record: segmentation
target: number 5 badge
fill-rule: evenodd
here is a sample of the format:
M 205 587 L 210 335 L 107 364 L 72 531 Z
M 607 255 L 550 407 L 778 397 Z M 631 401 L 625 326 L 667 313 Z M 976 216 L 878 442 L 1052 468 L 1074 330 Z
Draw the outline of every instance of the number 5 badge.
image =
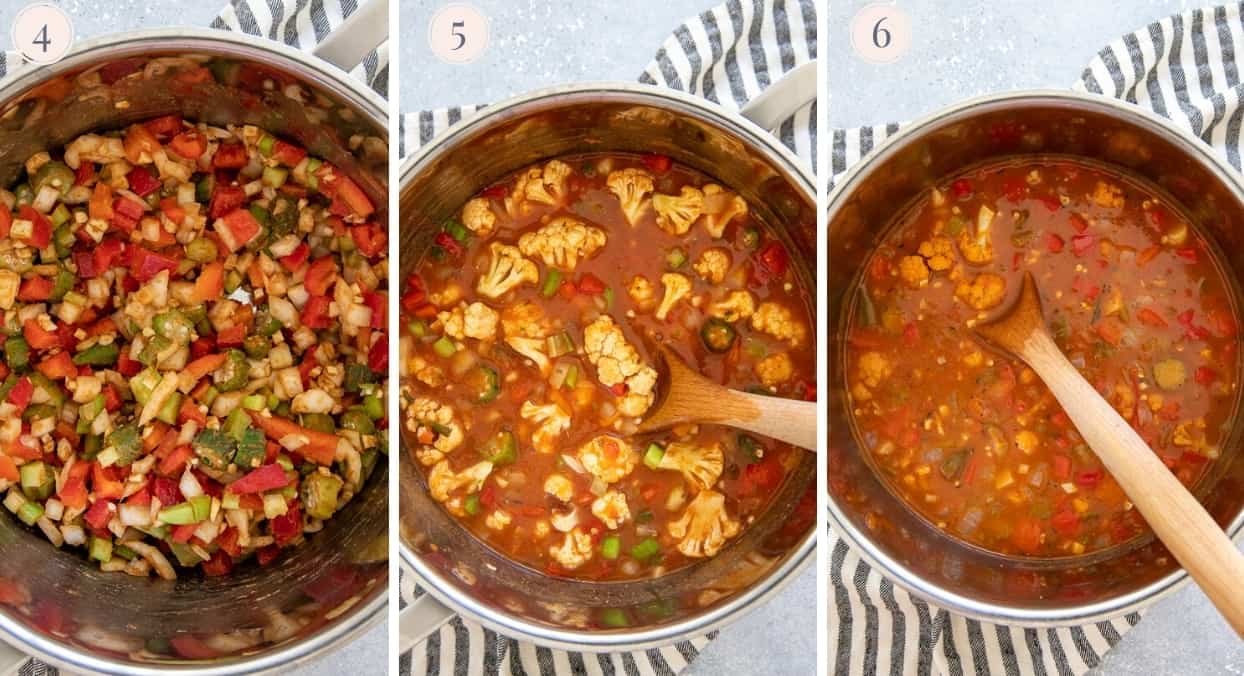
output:
M 56 5 L 41 2 L 29 5 L 20 10 L 12 26 L 11 37 L 14 48 L 27 60 L 37 64 L 44 65 L 56 62 L 66 54 L 73 42 L 74 32 L 72 23 L 67 13 Z
M 473 6 L 463 3 L 451 3 L 440 8 L 430 20 L 428 39 L 431 50 L 440 59 L 448 63 L 462 64 L 474 61 L 486 50 L 490 36 L 489 19 Z

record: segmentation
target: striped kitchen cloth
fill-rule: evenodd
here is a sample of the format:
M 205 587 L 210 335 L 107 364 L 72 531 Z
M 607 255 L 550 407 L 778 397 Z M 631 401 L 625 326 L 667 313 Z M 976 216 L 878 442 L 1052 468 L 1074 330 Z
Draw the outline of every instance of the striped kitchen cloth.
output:
M 767 87 L 778 76 L 816 57 L 816 12 L 814 0 L 731 0 L 684 22 L 667 38 L 638 80 L 643 83 L 669 87 L 705 97 L 735 110 Z M 565 676 L 592 675 L 665 676 L 680 673 L 716 634 L 699 637 L 659 649 L 597 655 L 553 650 L 508 638 L 471 621 L 455 618 L 398 660 L 400 676 L 451 673 L 457 675 Z M 464 106 L 402 115 L 400 135 L 402 156 L 432 141 L 441 132 L 484 106 Z M 816 104 L 812 102 L 783 123 L 777 131 L 781 141 L 811 166 L 815 166 Z M 402 608 L 424 592 L 415 584 L 415 576 L 403 569 L 399 584 L 399 604 Z
M 1078 675 L 1098 666 L 1102 658 L 1141 617 L 1139 613 L 1092 625 L 1045 629 L 995 625 L 955 615 L 915 598 L 874 571 L 831 531 L 829 535 L 830 567 L 829 652 L 835 674 L 1043 674 Z M 1210 145 L 1237 169 L 1241 168 L 1241 140 L 1244 121 L 1244 89 L 1237 54 L 1244 50 L 1243 4 L 1193 10 L 1162 19 L 1110 43 L 1094 57 L 1072 89 L 1115 97 L 1149 108 L 1189 130 Z M 831 131 L 830 184 L 899 128 L 897 124 Z
M 299 49 L 310 51 L 359 6 L 359 0 L 232 0 L 209 25 L 213 28 L 237 31 L 278 41 Z M 366 83 L 382 96 L 388 97 L 388 44 L 386 40 L 379 48 L 369 53 L 361 64 L 349 74 Z M 59 676 L 59 669 L 32 658 L 19 671 L 19 676 Z M 13 52 L 0 52 L 0 79 L 7 73 L 9 64 L 18 64 L 14 68 L 24 66 L 20 56 Z

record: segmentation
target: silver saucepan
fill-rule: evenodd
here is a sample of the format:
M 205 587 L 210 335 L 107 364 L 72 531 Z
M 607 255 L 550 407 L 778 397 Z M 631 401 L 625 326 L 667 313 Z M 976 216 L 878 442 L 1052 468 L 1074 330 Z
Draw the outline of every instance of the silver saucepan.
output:
M 812 173 L 768 132 L 815 95 L 815 66 L 809 63 L 769 89 L 773 93 L 738 115 L 699 98 L 666 89 L 626 83 L 583 84 L 543 90 L 497 104 L 446 132 L 403 165 L 400 192 L 402 281 L 410 274 L 443 222 L 481 189 L 527 165 L 566 154 L 616 151 L 661 153 L 705 173 L 742 194 L 764 221 L 774 226 L 802 268 L 807 289 L 815 289 L 815 194 Z M 815 489 L 816 460 L 810 453 L 781 488 L 769 510 L 715 558 L 656 579 L 598 584 L 555 578 L 511 562 L 475 538 L 427 494 L 426 484 L 403 442 L 399 458 L 401 556 L 427 591 L 400 618 L 403 652 L 456 612 L 508 635 L 552 647 L 596 651 L 633 649 L 663 645 L 720 627 L 773 595 L 814 557 L 814 518 L 790 522 L 797 503 Z M 587 619 L 602 608 L 632 608 L 631 616 L 649 619 L 624 628 L 598 629 Z
M 944 534 L 909 509 L 879 480 L 851 429 L 844 377 L 846 313 L 869 252 L 878 244 L 886 226 L 915 198 L 950 175 L 977 164 L 1015 155 L 1058 155 L 1085 158 L 1152 181 L 1183 206 L 1191 219 L 1224 253 L 1230 278 L 1244 279 L 1244 187 L 1240 175 L 1215 154 L 1207 144 L 1152 113 L 1114 99 L 1062 91 L 1004 93 L 968 101 L 918 121 L 884 142 L 841 180 L 830 195 L 828 211 L 828 357 L 829 439 L 828 452 L 829 518 L 833 529 L 879 572 L 940 607 L 988 621 L 1033 626 L 1088 623 L 1137 611 L 1180 586 L 1188 575 L 1152 536 L 1080 557 L 1040 560 L 995 555 Z M 1193 491 L 1230 536 L 1238 536 L 1244 523 L 1244 460 L 1238 457 L 1243 426 L 1236 425 L 1215 470 Z
M 230 575 L 217 578 L 186 574 L 174 582 L 102 572 L 77 553 L 59 550 L 6 513 L 0 517 L 0 585 L 5 591 L 0 609 L 0 637 L 24 652 L 75 672 L 143 674 L 235 674 L 274 670 L 328 651 L 382 620 L 387 598 L 387 472 L 381 466 L 361 493 L 305 545 L 288 550 L 270 567 L 240 566 Z M 20 175 L 25 159 L 39 150 L 56 149 L 84 132 L 115 129 L 150 117 L 173 113 L 213 124 L 255 124 L 296 141 L 347 171 L 367 192 L 385 220 L 388 133 L 385 103 L 378 95 L 326 61 L 278 43 L 217 30 L 178 28 L 126 33 L 85 41 L 54 66 L 22 69 L 0 87 L 0 185 L 10 186 Z M 353 27 L 323 46 L 324 53 L 355 62 L 381 40 L 373 12 L 385 15 L 384 2 L 374 1 L 360 8 Z M 203 64 L 215 74 L 215 81 L 190 84 L 179 76 L 189 64 Z

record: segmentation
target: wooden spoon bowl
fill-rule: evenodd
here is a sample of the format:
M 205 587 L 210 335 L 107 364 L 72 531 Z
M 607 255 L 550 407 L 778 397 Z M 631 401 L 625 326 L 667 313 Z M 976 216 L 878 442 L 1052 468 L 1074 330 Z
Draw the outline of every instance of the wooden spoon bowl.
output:
M 692 370 L 669 349 L 661 346 L 660 351 L 667 371 L 663 393 L 640 425 L 640 433 L 653 432 L 683 423 L 712 423 L 738 428 L 814 451 L 817 446 L 816 417 L 816 403 L 747 393 L 723 387 Z
M 1027 273 L 1017 301 L 994 318 L 976 327 L 977 334 L 994 346 L 1025 361 L 1047 385 L 1075 426 L 1168 550 L 1198 584 L 1238 634 L 1244 637 L 1244 556 L 1192 494 L 1182 485 L 1138 434 L 1084 378 L 1064 356 L 1046 329 L 1039 296 L 1031 273 Z

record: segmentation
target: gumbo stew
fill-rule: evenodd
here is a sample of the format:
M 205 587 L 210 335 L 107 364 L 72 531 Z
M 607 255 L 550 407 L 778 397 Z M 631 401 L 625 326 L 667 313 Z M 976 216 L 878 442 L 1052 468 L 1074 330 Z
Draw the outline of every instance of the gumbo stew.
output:
M 655 345 L 665 345 L 698 371 L 730 387 L 786 397 L 813 398 L 815 344 L 805 293 L 781 243 L 767 232 L 741 197 L 665 157 L 609 154 L 560 158 L 531 167 L 485 190 L 462 208 L 460 220 L 447 222 L 404 289 L 401 349 L 404 427 L 434 497 L 484 541 L 515 560 L 551 574 L 590 579 L 622 579 L 659 575 L 700 558 L 714 556 L 760 512 L 801 456 L 801 450 L 713 426 L 685 425 L 660 435 L 636 436 L 637 423 L 652 405 L 659 385 Z
M 1173 205 L 1152 187 L 1098 165 L 1059 157 L 1031 157 L 983 166 L 938 186 L 895 223 L 867 266 L 848 326 L 847 379 L 856 431 L 875 464 L 905 502 L 935 525 L 962 539 L 1001 554 L 1046 557 L 1078 555 L 1125 542 L 1147 531 L 1144 523 L 1036 374 L 1022 363 L 983 349 L 970 332 L 973 325 L 1005 304 L 1031 271 L 1041 292 L 1047 322 L 1060 349 L 1145 440 L 1185 485 L 1193 486 L 1219 458 L 1237 400 L 1239 347 L 1234 290 L 1213 250 Z

